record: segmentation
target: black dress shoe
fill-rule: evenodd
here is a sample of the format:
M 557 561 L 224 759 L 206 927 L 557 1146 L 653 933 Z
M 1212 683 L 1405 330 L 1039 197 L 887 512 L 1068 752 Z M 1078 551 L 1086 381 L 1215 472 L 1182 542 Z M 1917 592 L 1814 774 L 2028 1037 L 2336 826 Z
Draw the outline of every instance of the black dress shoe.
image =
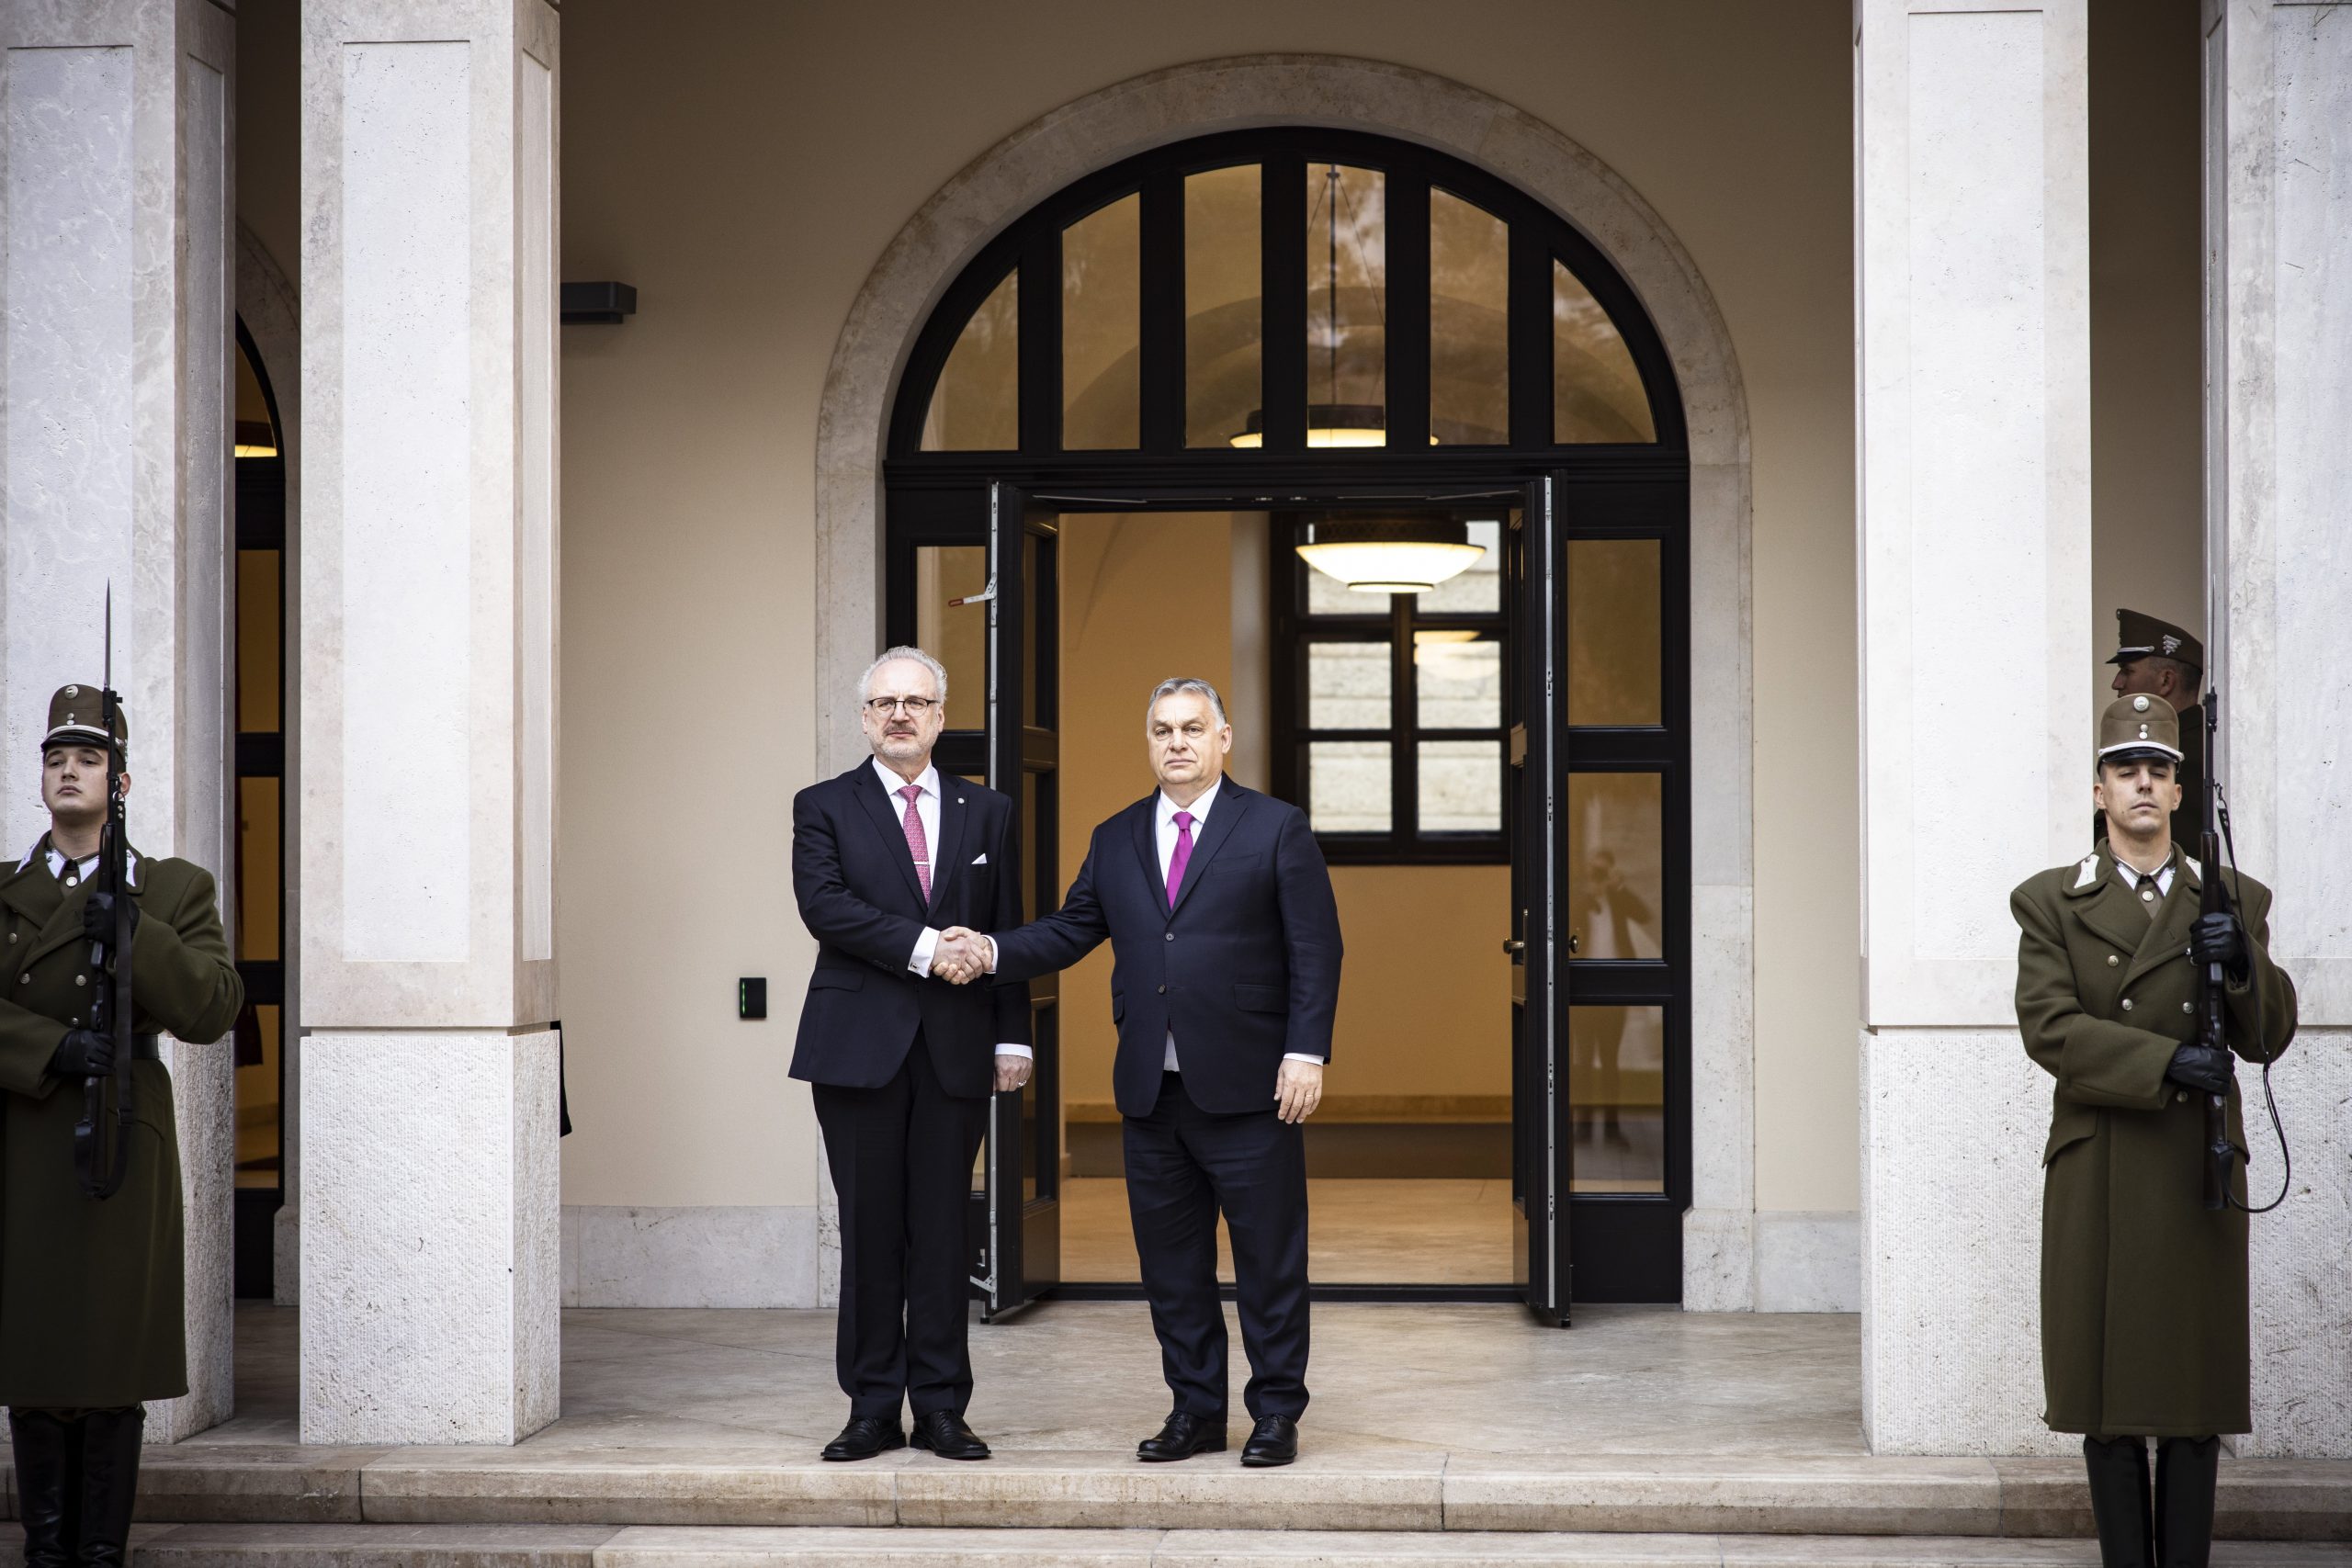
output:
M 1240 1462 L 1247 1467 L 1272 1467 L 1290 1464 L 1297 1458 L 1297 1424 L 1293 1418 L 1280 1416 L 1269 1416 L 1257 1420 L 1250 1437 L 1244 1446 Z
M 943 1458 L 962 1461 L 985 1460 L 990 1458 L 990 1449 L 976 1436 L 959 1415 L 950 1410 L 942 1410 L 917 1417 L 913 1425 L 911 1441 L 915 1448 L 932 1451 Z
M 1148 1463 L 1181 1461 L 1197 1453 L 1225 1451 L 1227 1446 L 1227 1427 L 1225 1418 L 1202 1416 L 1181 1411 L 1170 1413 L 1159 1432 L 1138 1444 L 1137 1457 Z
M 832 1461 L 860 1461 L 906 1446 L 906 1436 L 897 1418 L 893 1417 L 853 1417 L 836 1438 L 821 1451 L 821 1459 Z

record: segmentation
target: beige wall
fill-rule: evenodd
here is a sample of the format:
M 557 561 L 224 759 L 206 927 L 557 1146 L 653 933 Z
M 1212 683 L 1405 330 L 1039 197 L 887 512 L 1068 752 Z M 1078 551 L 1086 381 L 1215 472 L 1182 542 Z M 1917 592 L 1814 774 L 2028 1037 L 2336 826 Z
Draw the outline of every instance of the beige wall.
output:
M 1609 164 L 1678 233 L 1724 314 L 1744 377 L 1753 430 L 1756 695 L 1758 1202 L 1766 1209 L 1849 1210 L 1857 1202 L 1855 728 L 1849 0 L 1661 6 L 1650 0 L 1484 0 L 1467 8 L 1366 0 L 1343 9 L 1215 0 L 1149 9 L 1047 0 L 982 11 L 940 0 L 876 6 L 569 0 L 564 8 L 564 276 L 635 283 L 641 312 L 624 326 L 564 331 L 563 904 L 559 916 L 574 1135 L 565 1147 L 568 1203 L 810 1203 L 816 1196 L 813 1126 L 804 1092 L 783 1074 L 812 947 L 793 914 L 786 867 L 789 797 L 813 773 L 812 466 L 820 390 L 846 310 L 883 247 L 933 191 L 998 140 L 1075 96 L 1154 69 L 1216 55 L 1297 50 L 1386 59 L 1467 82 L 1549 121 Z M 2118 566 L 2115 528 L 2161 512 L 2176 534 L 2193 496 L 2194 399 L 2179 386 L 2183 314 L 2194 344 L 2194 186 L 2165 175 L 2094 181 L 2095 346 L 2102 607 L 2122 583 L 2161 611 L 2193 594 Z M 246 0 L 240 12 L 240 214 L 291 275 L 297 267 L 290 0 Z M 2176 97 L 2180 56 L 2171 43 L 2122 46 L 2103 0 L 2093 32 L 2095 145 L 2194 150 L 2195 99 Z M 734 977 L 768 975 L 775 1017 L 763 1024 L 732 1019 Z M 1142 792 L 1134 775 L 1104 785 L 1109 807 Z M 2134 99 L 2118 71 L 2168 96 Z

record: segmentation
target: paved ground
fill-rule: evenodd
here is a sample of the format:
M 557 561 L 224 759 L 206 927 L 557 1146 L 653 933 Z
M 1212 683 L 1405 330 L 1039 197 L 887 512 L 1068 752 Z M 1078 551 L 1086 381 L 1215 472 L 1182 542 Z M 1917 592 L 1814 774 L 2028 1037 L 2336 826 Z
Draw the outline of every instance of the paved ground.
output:
M 1534 1454 L 1860 1456 L 1859 1319 L 1848 1315 L 1685 1314 L 1671 1309 L 1586 1307 L 1571 1330 L 1545 1329 L 1511 1306 L 1323 1304 L 1317 1307 L 1306 1443 L 1329 1449 Z M 747 1447 L 797 1459 L 831 1436 L 847 1414 L 834 1381 L 830 1311 L 572 1310 L 564 1314 L 562 1417 L 526 1448 Z M 999 1449 L 1127 1453 L 1170 1407 L 1145 1307 L 1137 1303 L 1046 1303 L 1002 1325 L 972 1326 L 977 1386 L 969 1419 Z M 220 1445 L 296 1441 L 295 1311 L 243 1303 L 238 1314 L 237 1416 L 193 1442 Z M 1240 1413 L 1247 1366 L 1233 1325 L 1233 1409 Z

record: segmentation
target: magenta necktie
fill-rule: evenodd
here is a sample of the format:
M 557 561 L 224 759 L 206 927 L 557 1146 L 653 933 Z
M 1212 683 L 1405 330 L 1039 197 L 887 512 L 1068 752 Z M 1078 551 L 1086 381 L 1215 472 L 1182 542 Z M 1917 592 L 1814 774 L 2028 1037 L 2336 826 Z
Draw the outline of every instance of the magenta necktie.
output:
M 920 784 L 910 784 L 896 792 L 907 801 L 902 824 L 907 843 L 915 866 L 926 902 L 931 896 L 932 874 L 927 839 L 917 807 L 917 802 L 922 792 Z
M 1178 828 L 1179 837 L 1172 854 L 1167 877 L 1167 893 L 1171 911 L 1177 900 L 1193 845 L 1191 830 L 1194 818 L 1189 812 L 1179 811 L 1173 818 Z

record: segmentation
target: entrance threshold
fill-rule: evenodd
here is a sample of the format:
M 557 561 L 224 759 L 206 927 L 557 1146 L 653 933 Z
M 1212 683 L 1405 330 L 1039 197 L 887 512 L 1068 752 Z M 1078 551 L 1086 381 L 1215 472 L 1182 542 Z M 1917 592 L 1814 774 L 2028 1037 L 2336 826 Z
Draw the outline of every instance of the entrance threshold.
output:
M 1310 1285 L 1310 1302 L 1317 1303 L 1512 1303 L 1523 1301 L 1524 1288 L 1515 1284 L 1389 1284 L 1351 1282 Z M 1038 1300 L 1077 1302 L 1140 1302 L 1147 1299 L 1139 1282 L 1062 1282 L 1040 1292 Z M 1234 1284 L 1220 1283 L 1220 1298 L 1228 1302 L 1235 1299 Z

